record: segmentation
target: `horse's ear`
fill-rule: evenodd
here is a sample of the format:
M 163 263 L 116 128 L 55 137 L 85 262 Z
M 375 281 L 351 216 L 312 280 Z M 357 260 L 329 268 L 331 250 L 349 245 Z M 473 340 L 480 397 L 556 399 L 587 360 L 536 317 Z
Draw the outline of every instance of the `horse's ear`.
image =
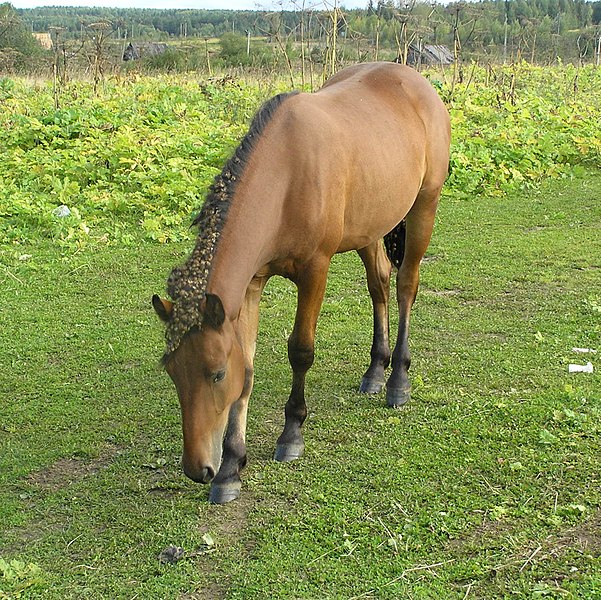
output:
M 223 324 L 225 320 L 225 311 L 221 300 L 217 295 L 211 294 L 206 294 L 206 303 L 204 312 L 205 322 L 214 329 L 219 329 Z
M 173 307 L 173 303 L 170 301 L 161 299 L 158 295 L 154 294 L 152 298 L 152 304 L 155 311 L 161 320 L 165 322 L 169 321 L 172 311 Z

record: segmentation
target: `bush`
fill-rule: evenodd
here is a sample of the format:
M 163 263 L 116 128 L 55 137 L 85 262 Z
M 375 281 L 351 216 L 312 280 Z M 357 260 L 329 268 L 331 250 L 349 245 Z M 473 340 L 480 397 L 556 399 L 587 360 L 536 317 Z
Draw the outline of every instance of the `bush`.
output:
M 219 56 L 220 58 L 226 66 L 230 66 L 251 65 L 251 59 L 249 54 L 247 54 L 247 41 L 245 37 L 239 34 L 233 32 L 229 32 L 222 35 L 220 39 L 220 51 Z
M 252 39 L 249 50 L 247 38 L 239 34 L 230 32 L 223 35 L 220 39 L 220 50 L 219 57 L 221 65 L 225 67 L 251 66 L 258 67 L 274 66 L 281 63 L 281 57 L 275 54 L 273 48 L 263 40 L 259 39 Z M 292 52 L 291 47 L 286 50 Z
M 24 70 L 33 66 L 38 58 L 45 54 L 42 49 L 24 25 L 13 7 L 9 3 L 0 4 L 0 71 L 9 72 Z
M 189 57 L 186 53 L 180 51 L 174 48 L 169 48 L 163 53 L 150 56 L 143 58 L 141 64 L 143 70 L 161 72 L 181 72 L 188 69 Z

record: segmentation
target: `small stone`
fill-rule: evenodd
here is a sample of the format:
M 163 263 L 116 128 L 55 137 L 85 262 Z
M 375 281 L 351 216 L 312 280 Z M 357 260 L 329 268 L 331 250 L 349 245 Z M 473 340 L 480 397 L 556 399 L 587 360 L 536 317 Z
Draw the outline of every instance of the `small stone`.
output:
M 158 558 L 161 563 L 168 564 L 175 564 L 183 558 L 185 557 L 185 551 L 182 547 L 171 545 L 166 548 L 159 554 Z

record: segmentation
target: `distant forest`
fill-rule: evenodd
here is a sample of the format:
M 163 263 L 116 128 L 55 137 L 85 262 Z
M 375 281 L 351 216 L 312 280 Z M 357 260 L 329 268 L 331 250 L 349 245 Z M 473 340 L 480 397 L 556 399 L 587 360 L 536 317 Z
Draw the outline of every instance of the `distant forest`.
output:
M 64 41 L 90 38 L 90 29 L 104 23 L 103 35 L 109 36 L 114 47 L 133 41 L 165 42 L 175 49 L 174 42 L 187 43 L 199 52 L 203 43 L 205 55 L 196 62 L 231 64 L 263 66 L 311 60 L 317 63 L 327 61 L 328 53 L 333 61 L 406 58 L 409 48 L 430 45 L 445 45 L 458 61 L 495 61 L 522 60 L 543 64 L 562 61 L 600 63 L 601 47 L 601 1 L 589 2 L 582 0 L 484 0 L 480 2 L 457 2 L 446 5 L 412 0 L 369 0 L 364 9 L 302 10 L 300 1 L 297 10 L 271 11 L 179 10 L 49 7 L 15 10 L 8 4 L 0 5 L 0 51 L 8 44 L 2 24 L 4 15 L 10 13 L 16 16 L 23 28 L 34 33 L 50 33 Z

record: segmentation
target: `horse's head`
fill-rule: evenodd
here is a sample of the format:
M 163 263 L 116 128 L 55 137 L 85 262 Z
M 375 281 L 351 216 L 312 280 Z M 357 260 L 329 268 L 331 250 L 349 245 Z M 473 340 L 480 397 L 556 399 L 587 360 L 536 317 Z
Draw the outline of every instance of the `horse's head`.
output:
M 194 481 L 208 484 L 220 468 L 223 439 L 231 405 L 240 397 L 244 386 L 245 372 L 243 353 L 232 323 L 226 316 L 222 303 L 218 296 L 207 294 L 202 307 L 202 325 L 185 335 L 177 348 L 166 360 L 166 369 L 176 387 L 181 407 L 184 443 L 183 458 L 183 468 L 186 475 Z M 155 295 L 152 300 L 155 311 L 163 321 L 170 322 L 174 304 Z

